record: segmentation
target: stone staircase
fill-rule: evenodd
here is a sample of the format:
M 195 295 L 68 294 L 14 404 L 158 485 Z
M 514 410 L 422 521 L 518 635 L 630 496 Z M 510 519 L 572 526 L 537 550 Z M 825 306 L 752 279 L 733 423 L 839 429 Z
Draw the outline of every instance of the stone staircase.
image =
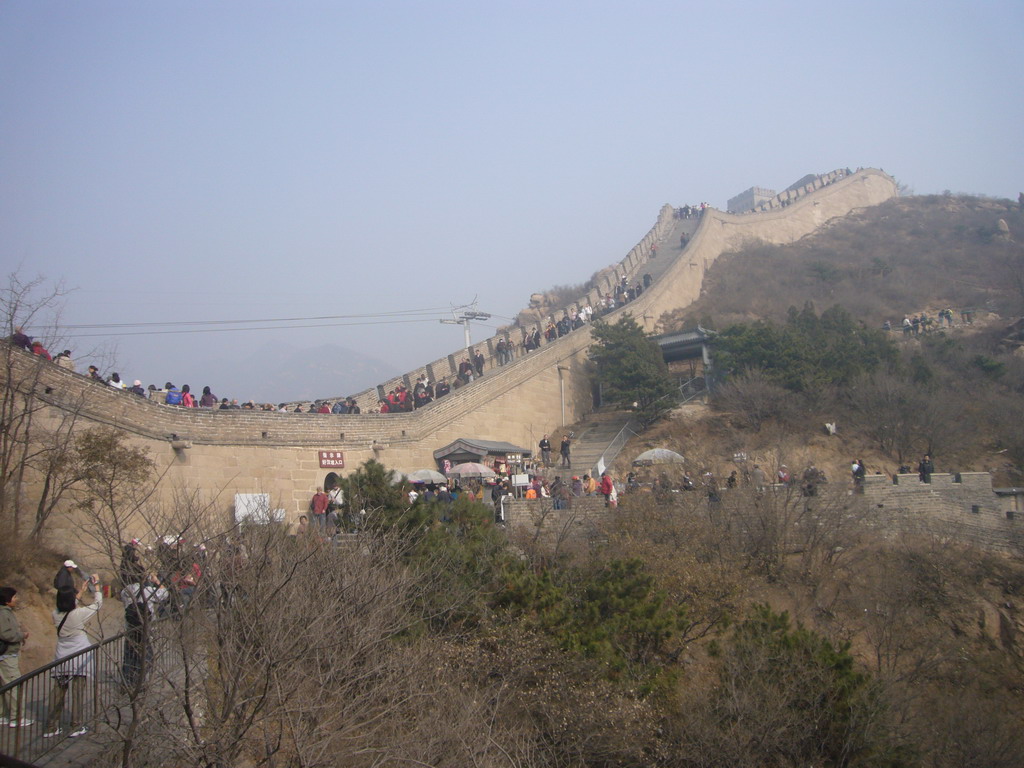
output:
M 632 423 L 634 429 L 638 429 L 634 422 L 634 414 L 627 411 L 602 408 L 591 414 L 581 423 L 551 434 L 553 466 L 542 473 L 549 478 L 558 475 L 581 476 L 585 474 L 593 474 L 599 459 L 604 455 L 606 465 L 611 465 L 625 441 L 635 433 L 629 428 Z M 574 431 L 571 454 L 572 470 L 561 471 L 559 467 L 558 445 L 562 434 Z
M 675 261 L 683 249 L 680 245 L 680 236 L 684 233 L 688 236 L 692 236 L 700 222 L 699 218 L 675 220 L 674 224 L 667 234 L 657 242 L 658 255 L 654 259 L 649 259 L 638 271 L 638 277 L 634 282 L 641 282 L 643 274 L 650 274 L 653 281 L 657 281 Z

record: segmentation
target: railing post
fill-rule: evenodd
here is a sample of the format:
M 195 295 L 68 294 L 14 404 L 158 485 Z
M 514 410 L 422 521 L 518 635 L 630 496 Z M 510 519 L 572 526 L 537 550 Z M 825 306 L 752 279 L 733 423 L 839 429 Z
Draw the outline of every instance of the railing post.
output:
M 93 697 L 92 704 L 92 718 L 97 717 L 99 712 L 99 679 L 100 675 L 99 664 L 99 653 L 100 647 L 97 647 L 92 656 L 91 664 L 93 673 L 92 678 Z M 72 700 L 72 707 L 75 705 Z M 111 643 L 113 646 L 115 643 Z M 86 719 L 83 717 L 83 721 Z
M 24 685 L 19 685 L 15 697 L 16 702 L 14 714 L 16 715 L 19 726 L 14 729 L 15 731 L 13 755 L 20 758 L 20 748 L 22 727 L 20 727 L 20 722 L 24 717 Z

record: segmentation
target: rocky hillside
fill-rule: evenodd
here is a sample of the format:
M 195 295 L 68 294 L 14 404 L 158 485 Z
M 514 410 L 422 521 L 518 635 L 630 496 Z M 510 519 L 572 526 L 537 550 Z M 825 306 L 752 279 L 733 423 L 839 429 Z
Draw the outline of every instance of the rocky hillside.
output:
M 775 370 L 717 371 L 729 385 L 714 402 L 714 417 L 696 427 L 688 422 L 664 425 L 642 441 L 704 454 L 708 463 L 725 471 L 734 453 L 746 453 L 776 467 L 782 463 L 801 466 L 814 460 L 834 476 L 847 476 L 851 458 L 864 458 L 870 471 L 894 472 L 902 463 L 915 464 L 921 453 L 931 452 L 942 471 L 978 470 L 995 472 L 999 484 L 1019 484 L 1024 478 L 1024 445 L 1017 425 L 1024 422 L 1024 214 L 1016 203 L 974 197 L 933 196 L 901 198 L 851 216 L 789 247 L 758 245 L 721 257 L 711 270 L 701 299 L 692 306 L 660 318 L 668 331 L 700 324 L 720 331 L 765 322 L 785 338 L 801 321 L 793 313 L 816 316 L 837 305 L 864 328 L 877 331 L 894 351 L 892 359 L 838 385 L 794 391 Z M 919 333 L 903 334 L 903 317 L 924 319 Z M 899 418 L 904 432 L 898 441 L 882 429 Z M 826 437 L 824 423 L 837 424 L 837 435 Z M 952 323 L 939 321 L 939 310 L 951 310 Z

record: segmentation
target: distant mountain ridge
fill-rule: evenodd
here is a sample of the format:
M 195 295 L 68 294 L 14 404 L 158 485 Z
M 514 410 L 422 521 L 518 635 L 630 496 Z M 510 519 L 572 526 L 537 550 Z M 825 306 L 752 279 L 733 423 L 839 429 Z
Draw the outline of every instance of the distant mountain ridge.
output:
M 336 397 L 358 392 L 394 376 L 398 371 L 396 366 L 338 345 L 331 344 L 308 347 L 282 346 L 278 344 L 265 344 L 233 365 L 220 361 L 219 365 L 228 369 L 220 386 L 224 392 L 236 392 L 239 399 L 275 403 Z

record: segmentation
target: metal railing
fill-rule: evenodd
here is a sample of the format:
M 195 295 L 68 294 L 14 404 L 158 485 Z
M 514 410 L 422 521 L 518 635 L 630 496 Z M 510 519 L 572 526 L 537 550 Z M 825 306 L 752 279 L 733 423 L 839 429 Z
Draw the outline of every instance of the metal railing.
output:
M 49 752 L 69 738 L 75 727 L 92 727 L 108 712 L 128 698 L 130 682 L 124 675 L 137 678 L 142 673 L 148 678 L 161 666 L 165 654 L 157 652 L 163 644 L 157 641 L 159 633 L 144 630 L 141 640 L 131 638 L 124 632 L 91 645 L 87 648 L 36 669 L 1 687 L 0 693 L 7 701 L 13 725 L 0 726 L 0 758 L 32 762 Z M 60 676 L 59 669 L 76 668 L 80 662 L 87 674 L 70 680 Z M 154 621 L 145 628 L 149 630 L 164 622 Z M 43 737 L 47 733 L 59 728 L 59 734 Z
M 592 469 L 592 477 L 599 478 L 602 471 L 608 467 L 616 458 L 631 436 L 638 434 L 634 429 L 637 425 L 634 419 L 630 419 L 619 431 L 603 452 L 598 462 Z
M 637 412 L 640 425 L 645 428 L 657 420 L 671 409 L 708 394 L 705 377 L 699 376 L 681 382 L 668 393 L 647 404 Z

